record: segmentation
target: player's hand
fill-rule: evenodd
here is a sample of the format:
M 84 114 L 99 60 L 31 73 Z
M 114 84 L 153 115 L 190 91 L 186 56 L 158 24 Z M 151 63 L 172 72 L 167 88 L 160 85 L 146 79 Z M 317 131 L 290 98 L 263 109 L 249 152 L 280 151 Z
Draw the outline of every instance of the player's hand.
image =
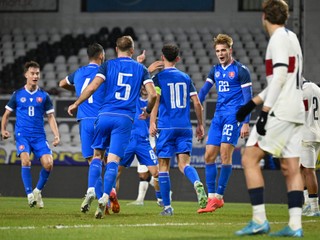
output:
M 142 108 L 141 107 L 142 112 L 139 116 L 139 119 L 144 120 L 145 120 L 151 115 L 147 112 L 146 108 L 147 109 L 146 107 Z
M 148 72 L 151 73 L 157 70 L 160 70 L 164 68 L 164 64 L 163 61 L 156 61 L 151 64 L 150 65 L 148 68 Z
M 266 134 L 265 126 L 267 122 L 268 116 L 268 112 L 262 111 L 261 111 L 260 115 L 256 124 L 256 128 L 258 133 L 259 134 L 263 136 Z
M 203 125 L 198 125 L 196 129 L 196 137 L 198 141 L 202 140 L 204 136 L 204 129 Z
M 238 122 L 240 122 L 244 121 L 244 120 L 249 113 L 250 115 L 250 113 L 256 106 L 256 104 L 251 100 L 244 105 L 239 108 L 236 114 L 236 118 Z
M 73 112 L 76 111 L 77 107 L 78 109 L 78 105 L 74 103 L 75 104 L 70 105 L 68 108 L 68 114 L 71 116 L 73 116 Z
M 5 130 L 1 132 L 1 135 L 3 139 L 7 139 L 11 137 L 10 132 L 6 130 Z
M 248 123 L 244 123 L 242 127 L 241 126 L 240 137 L 243 138 L 248 137 L 249 135 L 250 128 Z
M 157 133 L 157 131 L 158 131 L 155 123 L 150 123 L 149 132 L 149 134 L 153 137 L 155 137 Z
M 60 142 L 60 137 L 59 136 L 55 136 L 54 138 L 53 145 L 55 148 Z
M 143 50 L 142 55 L 141 53 L 138 57 L 137 55 L 137 60 L 139 63 L 143 63 L 145 61 L 146 57 L 145 52 L 147 51 Z

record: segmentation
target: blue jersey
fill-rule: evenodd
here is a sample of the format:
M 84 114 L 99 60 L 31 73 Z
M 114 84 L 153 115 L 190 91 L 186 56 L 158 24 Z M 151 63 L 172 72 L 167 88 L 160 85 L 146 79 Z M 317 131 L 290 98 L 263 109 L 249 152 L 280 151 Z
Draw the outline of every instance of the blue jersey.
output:
M 141 85 L 152 81 L 146 67 L 132 59 L 128 57 L 121 57 L 109 60 L 103 63 L 100 67 L 97 75 L 105 80 L 106 93 L 105 93 L 102 106 L 98 114 L 112 114 L 123 115 L 127 116 L 133 120 L 136 110 L 136 101 L 139 96 L 140 92 Z
M 21 136 L 30 136 L 45 135 L 44 124 L 44 115 L 47 114 L 53 113 L 54 111 L 53 105 L 47 92 L 39 88 L 35 91 L 31 92 L 24 87 L 14 92 L 6 107 L 7 110 L 16 112 L 15 134 Z
M 144 99 L 140 97 L 141 98 L 138 98 L 136 106 L 136 112 L 133 125 L 132 128 L 131 135 L 138 135 L 144 137 L 149 138 L 149 127 L 150 119 L 148 118 L 145 120 L 139 119 L 139 116 L 142 112 L 141 108 L 147 107 L 148 99 Z
M 84 89 L 91 83 L 98 71 L 99 65 L 94 63 L 90 63 L 90 64 L 82 67 L 77 70 L 66 78 L 69 85 L 75 85 L 76 96 L 79 97 Z M 93 93 L 91 97 L 81 104 L 79 105 L 77 113 L 77 119 L 80 120 L 84 118 L 95 118 L 98 116 L 98 112 L 102 104 L 103 98 L 105 92 L 104 83 Z
M 216 107 L 216 112 L 235 113 L 240 107 L 242 105 L 246 103 L 247 99 L 244 99 L 242 88 L 251 87 L 252 84 L 249 71 L 246 67 L 237 61 L 233 60 L 231 64 L 226 67 L 224 67 L 220 64 L 215 65 L 211 70 L 206 81 L 216 85 L 218 96 Z M 251 99 L 251 96 L 248 97 Z
M 154 80 L 157 92 L 160 96 L 160 102 L 158 114 L 158 121 L 157 125 L 159 129 L 162 128 L 191 128 L 190 113 L 190 97 L 197 94 L 196 90 L 190 77 L 185 73 L 175 68 L 167 68 L 155 75 Z

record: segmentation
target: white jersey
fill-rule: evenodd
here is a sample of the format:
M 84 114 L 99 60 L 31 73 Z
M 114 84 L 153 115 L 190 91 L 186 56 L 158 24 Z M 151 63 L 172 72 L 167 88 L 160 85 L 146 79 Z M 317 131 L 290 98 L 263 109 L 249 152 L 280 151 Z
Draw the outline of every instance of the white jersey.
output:
M 265 64 L 266 66 L 266 74 L 268 86 L 273 79 L 273 69 L 280 66 L 288 66 L 287 78 L 283 85 L 280 93 L 276 101 L 272 107 L 270 113 L 281 120 L 304 124 L 304 112 L 302 90 L 301 88 L 302 84 L 302 76 L 301 74 L 303 66 L 303 60 L 301 48 L 299 42 L 295 33 L 283 27 L 280 27 L 272 34 L 267 47 Z M 267 95 L 273 93 L 267 92 Z
M 305 122 L 302 139 L 306 142 L 320 142 L 320 108 L 319 110 L 320 104 L 320 89 L 315 83 L 309 82 L 304 82 L 303 87 L 303 100 L 305 108 Z

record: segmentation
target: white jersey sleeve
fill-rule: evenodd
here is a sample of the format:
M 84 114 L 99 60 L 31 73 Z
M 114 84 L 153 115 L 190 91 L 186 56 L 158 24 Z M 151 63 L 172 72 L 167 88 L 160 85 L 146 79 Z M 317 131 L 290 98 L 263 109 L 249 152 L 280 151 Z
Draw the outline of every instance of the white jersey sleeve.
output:
M 269 113 L 282 120 L 302 124 L 304 123 L 304 111 L 302 91 L 301 87 L 302 85 L 302 76 L 301 74 L 303 66 L 303 61 L 301 48 L 297 37 L 294 33 L 283 27 L 281 27 L 274 32 L 269 41 L 266 54 L 266 75 L 269 86 L 272 81 L 281 81 L 281 90 Z M 285 79 L 277 79 L 278 76 L 274 76 L 274 69 L 278 67 L 287 67 L 287 73 Z M 268 90 L 266 98 L 268 98 L 268 94 L 274 94 Z

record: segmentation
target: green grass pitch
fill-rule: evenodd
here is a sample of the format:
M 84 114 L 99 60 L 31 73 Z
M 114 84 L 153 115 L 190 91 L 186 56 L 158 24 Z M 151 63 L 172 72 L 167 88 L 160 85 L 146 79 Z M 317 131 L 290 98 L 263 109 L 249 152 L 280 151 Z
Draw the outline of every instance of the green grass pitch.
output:
M 172 205 L 174 209 L 174 216 L 168 217 L 159 216 L 161 209 L 157 206 L 155 201 L 145 201 L 145 206 L 127 206 L 128 200 L 120 200 L 121 208 L 120 213 L 108 215 L 101 219 L 95 219 L 94 214 L 98 201 L 94 201 L 89 212 L 85 214 L 80 212 L 80 206 L 83 199 L 68 199 L 44 198 L 45 209 L 29 208 L 26 198 L 0 197 L 0 239 L 5 240 L 10 239 L 17 240 L 21 239 L 26 240 L 30 240 L 37 239 L 41 240 L 62 239 L 72 239 L 76 240 L 85 239 L 131 239 L 147 240 L 160 239 L 262 239 L 277 239 L 265 235 L 248 237 L 238 237 L 234 235 L 234 232 L 245 226 L 251 217 L 251 207 L 249 204 L 227 203 L 220 209 L 213 213 L 201 214 L 197 214 L 198 203 L 194 202 L 177 202 L 173 201 Z M 279 230 L 287 224 L 288 218 L 287 205 L 282 204 L 266 204 L 268 218 L 271 225 L 271 231 Z M 303 217 L 304 239 L 318 239 L 320 232 L 320 217 Z

